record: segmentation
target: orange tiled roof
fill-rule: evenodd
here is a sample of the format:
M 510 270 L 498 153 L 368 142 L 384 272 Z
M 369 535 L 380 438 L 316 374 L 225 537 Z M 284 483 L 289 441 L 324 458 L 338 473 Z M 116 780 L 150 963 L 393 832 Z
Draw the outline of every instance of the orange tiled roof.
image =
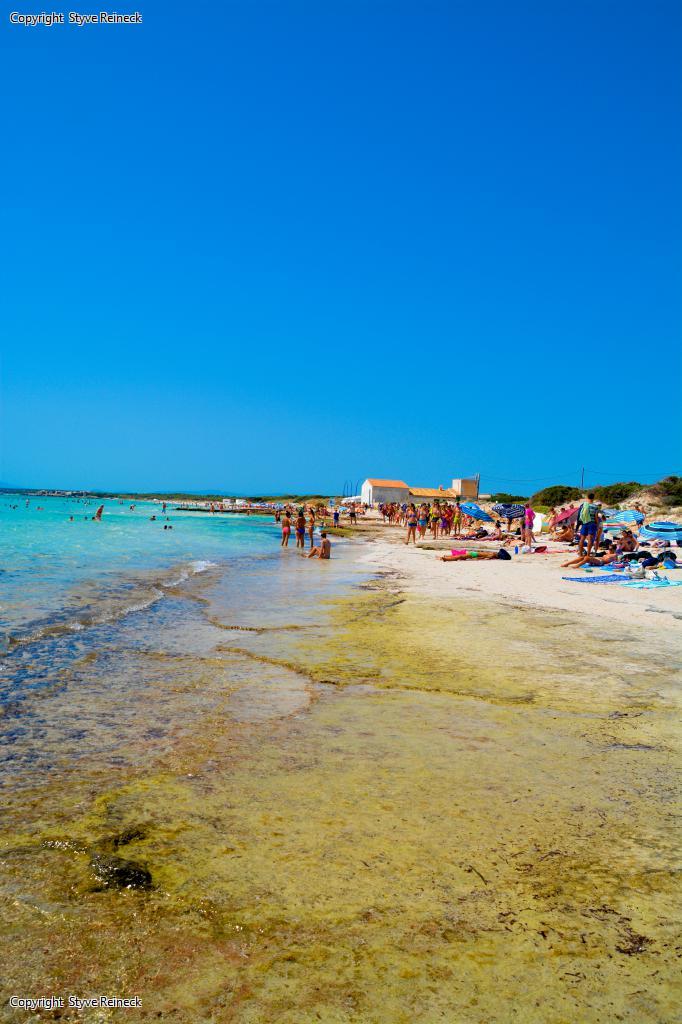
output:
M 405 482 L 397 480 L 373 479 L 370 478 L 366 481 L 373 486 L 378 486 L 398 488 L 408 489 L 408 486 Z
M 420 488 L 416 487 L 411 487 L 410 490 L 411 495 L 421 498 L 453 498 L 457 496 L 453 490 L 449 489 Z

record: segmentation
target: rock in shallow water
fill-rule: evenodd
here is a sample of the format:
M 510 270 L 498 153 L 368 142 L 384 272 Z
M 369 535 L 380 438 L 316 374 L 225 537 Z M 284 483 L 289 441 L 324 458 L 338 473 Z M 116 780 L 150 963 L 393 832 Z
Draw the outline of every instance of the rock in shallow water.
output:
M 92 870 L 96 877 L 104 886 L 116 888 L 145 889 L 151 888 L 152 882 L 152 876 L 146 867 L 133 861 L 123 859 L 119 857 L 102 854 L 96 854 L 91 857 L 90 864 Z

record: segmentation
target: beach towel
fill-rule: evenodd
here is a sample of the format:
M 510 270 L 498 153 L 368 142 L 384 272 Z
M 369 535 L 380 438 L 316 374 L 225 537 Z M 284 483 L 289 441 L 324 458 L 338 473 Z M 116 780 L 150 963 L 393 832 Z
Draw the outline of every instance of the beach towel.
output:
M 570 577 L 562 577 L 562 580 L 573 582 L 594 583 L 623 583 L 624 579 L 623 575 L 615 574 L 606 574 L 608 575 L 592 576 Z
M 682 586 L 682 581 L 676 581 L 674 582 L 663 578 L 662 579 L 635 581 L 624 581 L 622 585 L 635 589 L 655 589 L 665 587 L 677 587 Z

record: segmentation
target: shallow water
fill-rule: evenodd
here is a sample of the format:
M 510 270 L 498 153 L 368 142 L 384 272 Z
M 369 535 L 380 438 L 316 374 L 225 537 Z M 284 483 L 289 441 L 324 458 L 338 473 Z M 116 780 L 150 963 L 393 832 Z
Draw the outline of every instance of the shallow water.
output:
M 335 561 L 324 566 L 279 552 L 272 527 L 262 526 L 265 544 L 165 589 L 163 599 L 119 619 L 15 647 L 6 659 L 20 674 L 5 716 L 1 908 L 4 993 L 141 995 L 143 1010 L 63 1012 L 69 1020 L 161 1019 L 231 1022 L 449 1022 L 673 1021 L 679 1004 L 675 896 L 679 834 L 675 831 L 678 697 L 671 670 L 675 651 L 613 629 L 586 628 L 565 616 L 478 602 L 431 603 L 401 594 L 399 582 L 369 580 L 355 565 L 353 546 L 337 546 Z M 92 856 L 105 852 L 147 867 L 154 883 L 146 892 L 103 888 L 92 873 Z

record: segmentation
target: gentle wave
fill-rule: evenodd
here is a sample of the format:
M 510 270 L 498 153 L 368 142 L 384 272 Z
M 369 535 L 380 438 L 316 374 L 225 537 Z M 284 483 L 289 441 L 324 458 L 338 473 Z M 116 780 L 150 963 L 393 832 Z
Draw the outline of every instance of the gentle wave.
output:
M 165 592 L 181 585 L 197 575 L 218 567 L 218 563 L 207 560 L 196 560 L 182 566 L 176 566 L 151 579 L 142 581 L 139 577 L 118 580 L 118 588 L 125 588 L 125 593 L 117 593 L 110 588 L 103 587 L 100 593 L 91 598 L 88 604 L 77 609 L 66 609 L 47 618 L 33 621 L 19 631 L 6 634 L 0 645 L 0 656 L 11 652 L 14 648 L 117 621 L 130 614 L 144 610 L 165 597 Z

